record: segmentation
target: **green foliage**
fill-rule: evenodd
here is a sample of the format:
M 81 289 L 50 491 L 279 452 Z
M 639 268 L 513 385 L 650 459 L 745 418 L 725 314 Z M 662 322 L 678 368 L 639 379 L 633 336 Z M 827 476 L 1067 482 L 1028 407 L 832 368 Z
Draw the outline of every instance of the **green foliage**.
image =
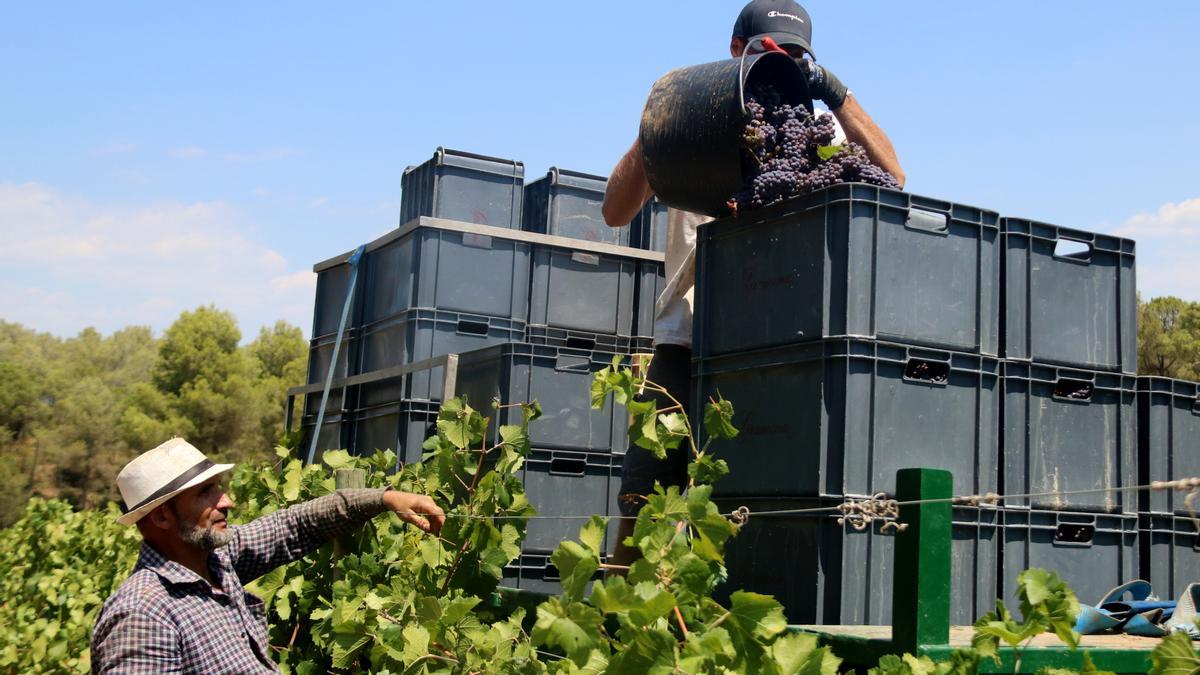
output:
M 657 486 L 638 514 L 633 534 L 627 542 L 643 554 L 622 576 L 614 575 L 593 583 L 591 594 L 586 596 L 588 582 L 602 565 L 600 548 L 602 521 L 594 519 L 582 528 L 579 542 L 562 542 L 552 556 L 563 580 L 563 594 L 539 605 L 532 640 L 535 645 L 565 658 L 545 664 L 550 672 L 668 673 L 687 672 L 802 673 L 834 675 L 840 662 L 810 636 L 788 634 L 781 604 L 771 597 L 739 591 L 732 594 L 728 608 L 712 600 L 711 593 L 725 576 L 724 545 L 738 528 L 716 511 L 708 481 L 720 478 L 728 469 L 707 454 L 708 443 L 698 448 L 689 423 L 677 401 L 663 411 L 635 399 L 641 390 L 666 391 L 615 362 L 595 375 L 592 390 L 593 407 L 601 407 L 609 396 L 626 405 L 631 417 L 631 440 L 659 456 L 686 449 L 692 458 L 687 491 Z M 737 433 L 731 424 L 732 405 L 721 399 L 706 405 L 705 419 L 712 438 L 729 437 Z
M 362 470 L 367 485 L 431 494 L 449 516 L 440 536 L 425 535 L 390 514 L 294 563 L 269 572 L 249 587 L 268 603 L 272 654 L 286 673 L 361 672 L 400 673 L 761 673 L 835 675 L 841 662 L 812 635 L 789 632 L 779 602 L 757 593 L 733 592 L 726 607 L 711 597 L 725 576 L 724 549 L 739 528 L 718 512 L 711 499 L 712 487 L 729 469 L 696 443 L 688 420 L 673 406 L 658 411 L 635 400 L 639 391 L 657 388 L 616 363 L 595 375 L 593 405 L 625 401 L 644 447 L 654 452 L 688 451 L 690 480 L 685 489 L 655 487 L 639 513 L 629 543 L 643 556 L 626 570 L 602 562 L 606 519 L 596 516 L 582 526 L 577 540 L 562 542 L 551 557 L 562 578 L 563 592 L 533 608 L 506 613 L 490 602 L 504 567 L 518 556 L 527 517 L 533 514 L 519 479 L 529 450 L 528 425 L 540 415 L 536 404 L 521 406 L 521 424 L 499 427 L 499 441 L 488 442 L 488 420 L 458 398 L 447 402 L 438 413 L 437 435 L 426 442 L 423 462 L 398 468 L 392 452 L 357 459 L 342 451 L 325 452 L 319 465 L 304 465 L 286 448 L 277 448 L 275 465 L 239 465 L 230 484 L 234 519 L 244 522 L 335 490 L 337 470 Z M 0 672 L 86 672 L 90 666 L 86 646 L 99 606 L 131 570 L 140 538 L 135 529 L 115 525 L 116 510 L 74 511 L 62 501 L 32 500 L 19 522 L 0 535 Z M 943 663 L 915 655 L 886 656 L 869 672 L 879 675 L 957 675 L 977 672 L 980 658 L 996 657 L 1004 644 L 1020 651 L 1034 635 L 1051 630 L 1072 648 L 1080 638 L 1070 629 L 1079 606 L 1071 590 L 1053 573 L 1029 569 L 1018 577 L 1019 622 L 1002 605 L 977 623 L 973 649 L 957 651 Z M 1186 635 L 1173 635 L 1153 652 L 1154 673 L 1200 673 L 1200 660 Z M 702 417 L 710 439 L 735 437 L 732 405 L 719 397 L 707 403 Z M 151 409 L 171 396 L 146 385 L 134 390 Z M 76 412 L 87 414 L 89 396 L 76 392 Z M 1097 673 L 1085 653 L 1081 672 Z M 96 387 L 94 375 L 82 379 L 83 387 Z M 598 580 L 601 571 L 625 573 Z
M 1154 650 L 1151 657 L 1152 665 L 1149 675 L 1195 675 L 1200 672 L 1200 656 L 1193 645 L 1191 637 L 1184 633 L 1173 633 L 1163 639 L 1159 646 Z
M 19 435 L 25 428 L 39 402 L 40 392 L 33 373 L 28 369 L 18 364 L 0 360 L 0 381 L 3 385 L 0 389 L 0 427 L 6 429 L 13 435 Z
M 868 675 L 972 675 L 978 671 L 979 655 L 972 650 L 956 650 L 947 661 L 935 662 L 926 656 L 915 656 L 910 654 L 898 655 L 886 655 L 881 658 L 878 665 L 868 671 Z
M 88 645 L 93 624 L 102 602 L 124 581 L 136 559 L 140 536 L 136 529 L 116 525 L 117 509 L 73 511 L 67 503 L 33 498 L 26 505 L 21 519 L 0 533 L 0 623 L 0 672 L 15 673 L 67 672 L 80 673 L 90 672 Z
M 1185 379 L 1200 379 L 1200 303 L 1185 301 L 1175 297 L 1159 297 L 1143 303 L 1139 298 L 1138 313 L 1138 372 L 1143 375 L 1153 375 Z
M 122 465 L 138 453 L 180 434 L 218 458 L 239 461 L 270 458 L 269 448 L 281 437 L 286 388 L 305 381 L 306 345 L 300 330 L 280 321 L 243 348 L 236 344 L 240 334 L 230 315 L 208 307 L 184 313 L 159 342 L 147 327 L 129 327 L 106 337 L 89 328 L 66 340 L 0 321 L 0 418 L 0 527 L 15 521 L 30 494 L 64 498 L 77 506 L 94 507 L 118 497 L 113 480 Z
M 1017 595 L 1023 620 L 1019 622 L 1013 617 L 1003 603 L 998 600 L 996 611 L 986 615 L 976 622 L 972 646 L 982 658 L 990 657 L 999 662 L 999 647 L 1002 642 L 1017 651 L 1016 663 L 1020 664 L 1020 651 L 1034 636 L 1050 631 L 1072 650 L 1078 646 L 1080 637 L 1073 627 L 1080 610 L 1077 598 L 1068 586 L 1054 572 L 1041 569 L 1029 569 L 1018 574 Z
M 443 404 L 437 421 L 437 435 L 426 442 L 424 460 L 390 475 L 398 460 L 390 450 L 368 459 L 353 458 L 343 451 L 325 452 L 322 466 L 304 465 L 284 448 L 277 450 L 283 463 L 278 470 L 239 467 L 231 490 L 240 518 L 251 519 L 282 507 L 330 493 L 336 485 L 330 472 L 340 469 L 365 469 L 367 487 L 385 486 L 432 495 L 449 516 L 439 538 L 426 535 L 393 517 L 378 518 L 342 544 L 347 554 L 336 561 L 332 544 L 298 562 L 275 570 L 254 583 L 250 589 L 265 598 L 272 613 L 270 636 L 280 666 L 289 672 L 326 672 L 338 668 L 374 672 L 463 672 L 487 669 L 499 658 L 507 659 L 498 672 L 519 672 L 536 658 L 519 614 L 497 621 L 484 601 L 497 588 L 504 567 L 519 555 L 526 517 L 532 514 L 519 477 L 529 448 L 527 425 L 537 414 L 536 406 L 522 406 L 522 424 L 501 427 L 501 441 L 491 446 L 485 442 L 488 420 L 457 398 Z

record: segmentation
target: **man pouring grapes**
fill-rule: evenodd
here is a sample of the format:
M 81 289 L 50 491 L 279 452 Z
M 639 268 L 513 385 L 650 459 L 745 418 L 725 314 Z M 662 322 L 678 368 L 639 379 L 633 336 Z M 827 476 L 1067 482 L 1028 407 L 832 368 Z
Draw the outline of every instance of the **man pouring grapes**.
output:
M 905 178 L 890 140 L 860 105 L 854 95 L 828 68 L 816 62 L 812 48 L 812 22 L 806 10 L 793 0 L 752 0 L 741 11 L 734 24 L 728 51 L 734 57 L 766 50 L 782 50 L 795 59 L 805 76 L 811 96 L 832 111 L 811 116 L 803 106 L 788 107 L 771 100 L 771 92 L 747 92 L 747 150 L 756 156 L 759 170 L 742 192 L 730 196 L 731 209 L 754 208 L 838 182 L 861 181 L 896 188 L 903 187 Z M 665 260 L 666 284 L 655 305 L 654 352 L 647 377 L 666 389 L 689 412 L 692 309 L 695 280 L 696 227 L 709 219 L 700 214 L 669 208 Z M 624 539 L 633 533 L 632 519 L 655 484 L 682 486 L 686 484 L 688 456 L 683 449 L 668 452 L 667 459 L 659 461 L 647 450 L 631 444 L 623 460 L 623 479 L 617 503 L 623 516 L 613 563 L 628 564 L 636 555 L 636 549 L 624 546 Z M 640 141 L 636 141 L 611 172 L 603 204 L 603 215 L 610 227 L 626 226 L 654 194 L 646 175 Z M 647 396 L 662 409 L 675 405 L 658 393 Z M 832 157 L 818 157 L 818 150 L 838 145 L 841 149 Z

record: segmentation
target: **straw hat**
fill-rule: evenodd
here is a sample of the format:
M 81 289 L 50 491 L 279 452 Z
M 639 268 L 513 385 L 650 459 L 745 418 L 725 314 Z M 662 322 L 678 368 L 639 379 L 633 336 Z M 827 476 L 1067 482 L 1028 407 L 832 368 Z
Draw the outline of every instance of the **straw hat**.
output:
M 128 463 L 117 476 L 117 484 L 122 497 L 124 514 L 116 520 L 121 524 L 134 524 L 150 511 L 167 501 L 182 491 L 200 484 L 212 477 L 233 468 L 234 464 L 215 464 L 199 450 L 183 439 L 176 437 L 140 455 Z

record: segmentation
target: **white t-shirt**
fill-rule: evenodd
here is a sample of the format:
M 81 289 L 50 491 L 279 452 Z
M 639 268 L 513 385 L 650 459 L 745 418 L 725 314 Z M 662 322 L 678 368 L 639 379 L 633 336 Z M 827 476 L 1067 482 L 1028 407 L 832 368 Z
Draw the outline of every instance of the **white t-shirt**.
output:
M 654 344 L 670 344 L 691 348 L 695 274 L 696 239 L 698 226 L 713 219 L 707 216 L 674 208 L 668 208 L 667 239 L 665 255 L 665 286 L 657 300 L 654 329 Z M 834 118 L 835 132 L 834 145 L 841 145 L 846 139 L 842 126 Z M 827 111 L 817 109 L 818 113 Z

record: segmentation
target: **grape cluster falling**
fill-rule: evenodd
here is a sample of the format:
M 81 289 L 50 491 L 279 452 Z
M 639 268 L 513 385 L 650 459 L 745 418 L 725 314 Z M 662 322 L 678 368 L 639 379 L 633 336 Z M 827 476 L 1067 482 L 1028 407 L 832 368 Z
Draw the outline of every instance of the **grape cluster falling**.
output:
M 786 104 L 776 89 L 768 84 L 758 84 L 746 92 L 747 120 L 742 139 L 748 151 L 744 173 L 748 184 L 728 201 L 732 214 L 751 209 L 757 209 L 793 197 L 802 195 L 840 183 L 859 182 L 895 189 L 900 187 L 893 176 L 870 161 L 862 147 L 850 141 L 834 146 L 835 128 L 833 116 L 827 113 L 813 115 L 804 106 Z

